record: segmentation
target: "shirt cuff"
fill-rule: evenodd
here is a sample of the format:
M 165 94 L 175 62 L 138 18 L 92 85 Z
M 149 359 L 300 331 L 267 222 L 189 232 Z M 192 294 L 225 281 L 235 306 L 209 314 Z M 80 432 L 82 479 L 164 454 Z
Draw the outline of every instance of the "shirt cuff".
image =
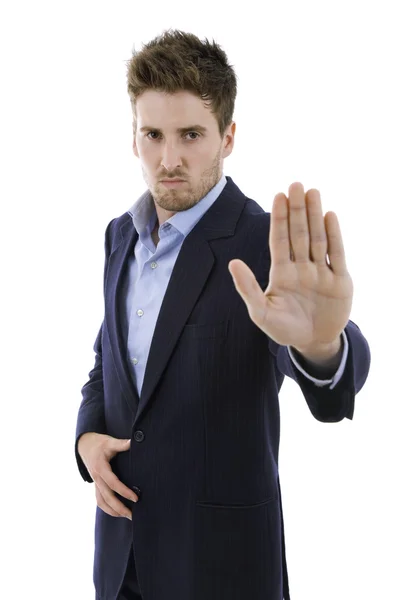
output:
M 292 361 L 295 365 L 298 370 L 307 378 L 313 382 L 318 387 L 323 387 L 329 385 L 329 389 L 333 389 L 337 384 L 341 378 L 344 372 L 348 355 L 348 338 L 344 330 L 341 334 L 343 338 L 344 345 L 342 359 L 338 369 L 335 374 L 331 379 L 323 380 L 313 377 L 306 372 L 303 367 L 299 364 L 294 355 L 289 345 L 288 348 L 289 355 Z

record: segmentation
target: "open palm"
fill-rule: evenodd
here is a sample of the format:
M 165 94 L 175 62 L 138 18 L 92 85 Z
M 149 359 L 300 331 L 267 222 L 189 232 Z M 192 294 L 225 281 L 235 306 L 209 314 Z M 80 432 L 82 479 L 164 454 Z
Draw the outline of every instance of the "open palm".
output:
M 259 328 L 278 344 L 292 346 L 302 352 L 311 347 L 328 345 L 336 341 L 348 322 L 352 305 L 353 283 L 346 266 L 344 250 L 339 223 L 335 212 L 328 212 L 324 219 L 319 191 L 313 189 L 304 194 L 302 183 L 293 183 L 289 189 L 289 199 L 282 193 L 275 195 L 272 209 L 269 242 L 271 264 L 268 288 L 263 292 L 250 268 L 240 259 L 231 260 L 229 267 L 236 289 L 246 303 L 250 317 Z

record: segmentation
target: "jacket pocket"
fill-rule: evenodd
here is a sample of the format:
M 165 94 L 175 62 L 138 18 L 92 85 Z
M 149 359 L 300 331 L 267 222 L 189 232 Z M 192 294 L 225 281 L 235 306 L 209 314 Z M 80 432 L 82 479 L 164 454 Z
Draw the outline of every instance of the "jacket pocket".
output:
M 221 338 L 225 338 L 228 333 L 229 324 L 229 320 L 215 323 L 195 324 L 188 324 L 184 326 L 184 333 L 190 337 L 194 339 Z
M 275 497 L 253 505 L 217 505 L 209 503 L 196 502 L 195 511 L 195 600 L 243 600 L 248 598 L 252 600 L 282 600 L 282 564 L 279 498 Z

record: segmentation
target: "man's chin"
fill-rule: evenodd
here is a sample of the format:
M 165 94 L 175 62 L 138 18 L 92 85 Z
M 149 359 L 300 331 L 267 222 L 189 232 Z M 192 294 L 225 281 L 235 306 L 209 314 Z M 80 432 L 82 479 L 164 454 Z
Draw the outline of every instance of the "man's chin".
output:
M 178 212 L 187 210 L 191 208 L 196 203 L 192 200 L 188 201 L 177 202 L 176 200 L 172 201 L 161 197 L 158 201 L 156 198 L 156 202 L 161 208 L 170 212 Z
M 191 197 L 186 196 L 178 199 L 165 198 L 165 196 L 161 196 L 159 199 L 156 195 L 155 202 L 163 209 L 172 212 L 178 212 L 185 211 L 190 209 L 198 203 L 198 199 Z

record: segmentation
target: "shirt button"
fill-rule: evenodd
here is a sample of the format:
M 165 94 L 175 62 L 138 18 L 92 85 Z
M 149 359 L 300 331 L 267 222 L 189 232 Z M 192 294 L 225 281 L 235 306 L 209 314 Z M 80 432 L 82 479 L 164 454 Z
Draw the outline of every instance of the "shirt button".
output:
M 138 362 L 139 361 L 135 358 L 132 358 L 131 360 L 134 365 L 136 365 Z
M 141 315 L 142 317 L 144 313 L 143 310 L 139 309 L 137 312 L 137 315 L 141 317 Z
M 143 431 L 139 430 L 137 430 L 136 432 L 135 430 L 134 437 L 135 441 L 140 442 L 142 442 L 143 441 L 145 436 L 144 435 Z
M 157 268 L 158 265 L 157 262 L 152 262 L 151 264 L 151 268 L 153 269 Z

